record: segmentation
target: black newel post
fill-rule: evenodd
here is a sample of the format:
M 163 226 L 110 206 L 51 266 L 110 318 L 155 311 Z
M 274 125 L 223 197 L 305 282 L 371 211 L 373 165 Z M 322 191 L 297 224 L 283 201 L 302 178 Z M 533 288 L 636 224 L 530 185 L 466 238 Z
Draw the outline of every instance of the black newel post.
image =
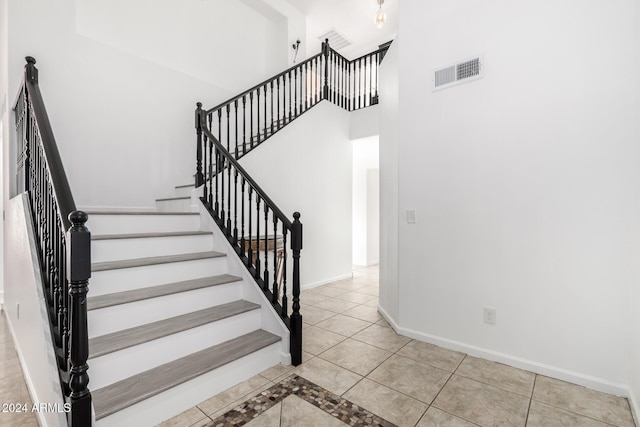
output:
M 197 107 L 195 111 L 195 125 L 197 136 L 197 162 L 196 167 L 195 186 L 198 187 L 204 184 L 204 179 L 202 169 L 202 107 L 202 103 L 197 102 Z
M 329 69 L 329 55 L 330 51 L 329 46 L 329 41 L 327 38 L 322 44 L 322 51 L 324 58 L 324 77 L 323 94 L 322 99 L 328 99 L 329 95 L 329 81 L 328 77 Z
M 293 296 L 292 313 L 290 317 L 290 330 L 291 334 L 290 341 L 290 349 L 292 360 L 292 364 L 295 366 L 302 364 L 302 317 L 300 313 L 300 271 L 299 266 L 300 252 L 302 248 L 302 225 L 299 220 L 300 216 L 300 212 L 295 212 L 291 230 L 291 247 L 293 254 Z
M 91 394 L 88 388 L 89 378 L 87 371 L 88 367 L 87 363 L 89 348 L 87 321 L 87 307 L 86 298 L 89 280 L 91 276 L 91 234 L 85 225 L 89 215 L 81 211 L 75 211 L 68 215 L 72 225 L 66 235 L 67 243 L 67 279 L 69 283 L 70 311 L 70 336 L 69 355 L 70 377 L 69 381 L 71 410 L 71 427 L 84 427 L 91 424 Z

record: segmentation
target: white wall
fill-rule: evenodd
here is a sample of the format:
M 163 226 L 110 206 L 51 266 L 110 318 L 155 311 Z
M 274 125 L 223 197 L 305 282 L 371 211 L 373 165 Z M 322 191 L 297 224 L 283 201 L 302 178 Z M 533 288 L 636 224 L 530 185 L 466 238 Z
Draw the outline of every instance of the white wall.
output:
M 8 83 L 8 72 L 7 55 L 8 51 L 7 36 L 7 0 L 0 0 L 0 177 L 4 176 L 5 145 L 3 141 L 8 140 L 9 128 L 8 122 L 9 118 L 8 108 L 9 98 L 7 89 Z M 2 226 L 0 226 L 0 307 L 4 300 L 4 211 L 6 187 L 4 181 L 0 187 L 0 210 L 2 213 Z
M 628 87 L 638 78 L 633 69 L 633 1 L 541 1 L 524 3 L 507 0 L 456 0 L 445 2 L 403 2 L 400 7 L 402 27 L 399 54 L 398 206 L 399 210 L 399 316 L 394 316 L 403 333 L 615 393 L 626 394 L 630 369 L 631 306 L 630 301 L 634 133 L 633 96 Z M 477 54 L 484 54 L 485 78 L 432 93 L 429 70 Z M 497 324 L 493 327 L 482 322 L 483 306 L 497 307 Z M 381 163 L 382 203 L 393 197 Z M 417 208 L 418 224 L 407 225 L 405 211 Z M 392 214 L 382 211 L 387 234 L 394 226 Z M 385 125 L 381 124 L 381 159 L 391 142 L 383 142 Z M 393 278 L 383 277 L 381 286 L 393 288 Z M 380 290 L 383 309 L 389 302 L 382 296 L 393 291 Z M 389 274 L 394 269 L 384 266 L 380 271 Z M 615 63 L 615 78 L 610 77 Z
M 353 154 L 353 201 L 352 205 L 353 219 L 352 229 L 353 237 L 353 264 L 365 266 L 377 264 L 379 260 L 378 244 L 379 240 L 379 222 L 378 217 L 379 201 L 378 196 L 379 188 L 378 181 L 371 178 L 371 171 L 379 171 L 379 151 L 378 136 L 352 140 Z
M 352 153 L 349 138 L 349 113 L 329 103 L 322 102 L 286 127 L 270 140 L 241 159 L 241 164 L 285 214 L 292 216 L 294 211 L 300 211 L 303 228 L 303 248 L 301 258 L 301 286 L 308 287 L 351 276 L 351 247 L 352 189 L 351 185 L 352 171 Z
M 53 3 L 45 0 L 26 0 L 9 4 L 9 93 L 17 92 L 25 57 L 32 54 L 38 61 L 41 87 L 77 203 L 82 206 L 133 207 L 153 207 L 153 199 L 170 194 L 174 185 L 190 182 L 194 170 L 195 144 L 193 111 L 197 100 L 210 107 L 268 77 L 286 66 L 286 43 L 276 43 L 287 20 L 272 21 L 237 0 L 229 1 L 171 0 L 135 2 L 95 0 L 84 1 L 64 0 Z M 280 48 L 285 55 L 266 54 Z M 27 23 L 31 31 L 22 30 Z
M 630 401 L 636 420 L 640 420 L 640 215 L 636 214 L 640 211 L 640 169 L 640 150 L 637 146 L 634 158 L 635 178 L 634 217 L 634 227 L 633 231 L 634 245 L 634 254 L 633 258 L 634 274 L 631 297 L 632 310 L 631 329 L 630 339 L 632 347 L 630 369 L 630 383 L 631 397 Z M 634 36 L 635 44 L 634 56 L 635 60 L 635 72 L 637 76 L 640 70 L 640 0 L 635 0 L 635 32 Z M 637 77 L 634 82 L 635 94 L 635 142 L 640 141 L 640 82 Z
M 380 254 L 379 277 L 379 309 L 386 315 L 389 320 L 397 322 L 401 320 L 399 308 L 399 284 L 398 280 L 399 272 L 398 200 L 400 191 L 398 184 L 398 149 L 399 133 L 398 124 L 400 112 L 399 97 L 399 56 L 401 35 L 399 35 L 389 49 L 379 69 L 379 89 L 380 93 L 379 122 L 380 210 Z
M 28 212 L 28 201 L 25 194 L 13 199 L 6 204 L 7 218 L 13 225 L 6 233 L 6 240 L 12 252 L 13 259 L 6 278 L 6 299 L 4 307 L 32 401 L 36 403 L 56 404 L 62 408 L 63 402 L 50 328 L 42 326 L 48 324 L 48 317 L 45 306 L 42 302 L 44 298 L 31 222 Z M 65 413 L 47 412 L 39 412 L 36 414 L 42 426 L 57 427 L 67 426 Z

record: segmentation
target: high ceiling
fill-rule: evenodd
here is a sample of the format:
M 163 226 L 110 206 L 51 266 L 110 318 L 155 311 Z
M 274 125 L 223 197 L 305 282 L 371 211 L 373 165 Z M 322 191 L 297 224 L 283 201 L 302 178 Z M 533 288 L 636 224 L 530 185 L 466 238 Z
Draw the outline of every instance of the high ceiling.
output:
M 379 45 L 394 38 L 398 28 L 398 0 L 384 0 L 383 9 L 387 16 L 386 22 L 380 31 L 374 24 L 374 18 L 378 9 L 377 0 L 287 0 L 289 4 L 297 8 L 307 16 L 307 48 L 311 51 L 319 50 L 321 41 L 317 37 L 333 28 L 343 35 L 352 44 L 340 50 L 340 53 L 351 59 L 374 49 Z

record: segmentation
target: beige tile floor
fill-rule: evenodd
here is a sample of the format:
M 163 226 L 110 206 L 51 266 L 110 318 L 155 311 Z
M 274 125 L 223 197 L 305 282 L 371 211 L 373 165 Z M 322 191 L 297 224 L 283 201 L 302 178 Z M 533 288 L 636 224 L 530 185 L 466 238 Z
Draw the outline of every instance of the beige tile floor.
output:
M 297 367 L 278 365 L 197 405 L 161 425 L 190 427 L 211 425 L 212 420 L 291 375 L 296 374 L 354 403 L 399 426 L 542 426 L 634 426 L 628 403 L 625 399 L 406 338 L 396 334 L 377 312 L 378 272 L 376 267 L 355 269 L 353 278 L 303 292 L 301 299 L 304 324 L 303 364 Z M 291 395 L 246 424 L 252 427 L 265 426 L 297 427 L 345 425 L 301 398 Z M 31 402 L 3 313 L 0 317 L 0 402 Z M 0 426 L 38 426 L 34 414 L 0 413 Z
M 303 363 L 297 367 L 279 365 L 210 399 L 166 422 L 161 426 L 208 426 L 216 418 L 291 375 L 296 374 L 354 403 L 399 426 L 452 426 L 456 427 L 477 426 L 634 426 L 634 422 L 626 399 L 610 395 L 410 339 L 396 334 L 377 311 L 378 297 L 378 269 L 374 267 L 355 269 L 353 278 L 302 292 L 301 300 L 304 325 L 303 350 Z M 248 426 L 337 426 L 345 424 L 300 398 L 289 396 L 251 421 Z
M 37 427 L 38 423 L 35 414 L 31 412 L 8 412 L 2 411 L 11 409 L 11 406 L 4 407 L 5 404 L 27 404 L 30 409 L 32 401 L 29 395 L 18 358 L 6 320 L 4 311 L 0 311 L 0 316 L 0 426 L 22 427 L 33 426 Z

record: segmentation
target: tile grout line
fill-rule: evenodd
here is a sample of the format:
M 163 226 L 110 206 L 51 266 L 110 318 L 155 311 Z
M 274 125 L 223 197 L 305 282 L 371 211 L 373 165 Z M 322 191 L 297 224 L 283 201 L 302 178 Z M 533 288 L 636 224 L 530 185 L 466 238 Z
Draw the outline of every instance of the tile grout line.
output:
M 535 388 L 538 376 L 537 374 L 534 374 L 534 382 L 531 393 L 531 397 L 529 401 L 529 404 L 527 409 L 527 413 L 525 419 L 525 427 L 526 427 L 529 421 L 529 417 L 533 400 L 533 395 Z

